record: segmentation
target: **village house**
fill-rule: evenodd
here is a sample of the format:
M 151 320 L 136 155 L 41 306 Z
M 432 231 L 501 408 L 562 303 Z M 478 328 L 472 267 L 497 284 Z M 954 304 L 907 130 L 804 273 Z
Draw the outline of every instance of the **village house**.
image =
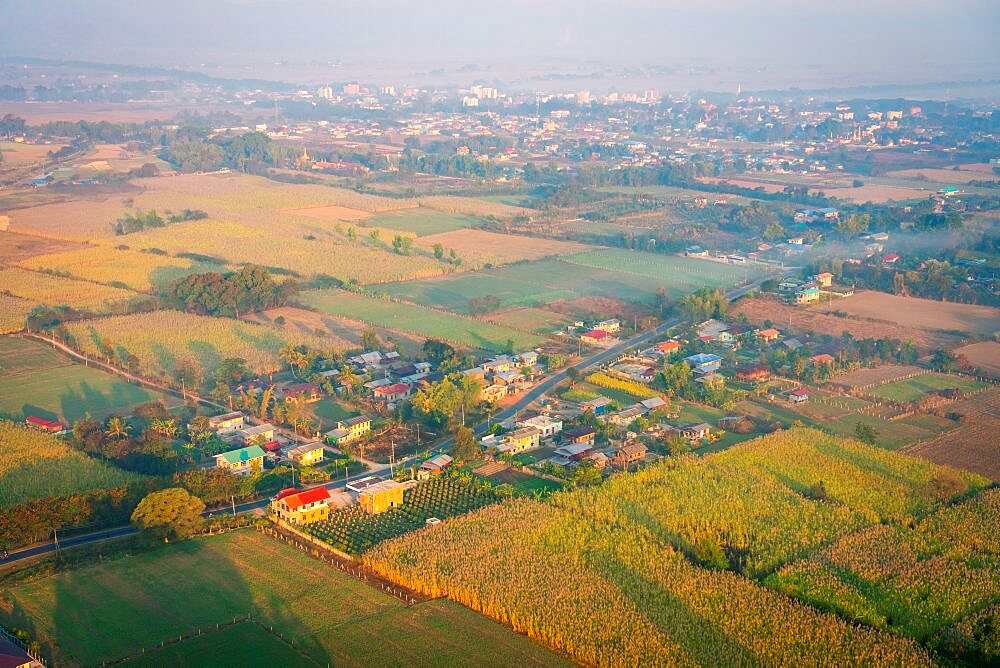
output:
M 56 421 L 49 420 L 35 416 L 29 415 L 25 420 L 26 426 L 38 430 L 49 433 L 57 433 L 63 430 L 62 424 Z
M 882 256 L 881 259 L 883 266 L 889 267 L 895 265 L 901 258 L 900 254 L 894 253 L 890 253 Z
M 257 442 L 261 443 L 274 440 L 276 428 L 272 425 L 268 423 L 263 423 L 259 425 L 245 426 L 235 432 L 236 440 L 245 445 Z
M 583 343 L 595 345 L 600 345 L 609 343 L 614 338 L 607 331 L 594 329 L 581 334 L 580 339 Z
M 426 480 L 433 476 L 439 475 L 446 469 L 452 465 L 453 459 L 449 455 L 441 454 L 422 463 L 417 473 L 418 480 Z
M 811 362 L 818 367 L 821 366 L 832 366 L 835 362 L 835 358 L 829 354 L 823 353 L 815 355 L 810 358 Z
M 823 272 L 816 275 L 814 279 L 818 286 L 823 287 L 831 287 L 833 279 L 833 274 L 828 272 Z
M 501 438 L 501 443 L 498 447 L 498 452 L 505 453 L 516 454 L 525 450 L 538 446 L 540 442 L 541 434 L 540 430 L 531 426 L 518 429 L 514 431 L 503 434 Z
M 593 445 L 596 437 L 596 430 L 591 427 L 581 427 L 563 431 L 561 437 L 563 443 L 580 444 L 588 444 Z
M 466 376 L 473 378 L 473 379 L 485 382 L 486 374 L 486 370 L 481 367 L 474 367 L 476 368 L 467 369 L 461 372 Z
M 757 331 L 756 336 L 761 342 L 768 343 L 776 341 L 780 338 L 780 332 L 776 329 L 770 328 Z
M 814 303 L 819 301 L 821 297 L 821 293 L 820 289 L 814 286 L 809 286 L 798 290 L 795 294 L 795 303 L 801 305 Z
M 639 462 L 644 460 L 647 454 L 647 448 L 643 443 L 636 441 L 630 441 L 618 447 L 615 452 L 611 462 L 618 467 L 624 467 L 629 464 Z
M 748 325 L 740 323 L 729 326 L 729 327 L 718 334 L 719 340 L 725 343 L 735 343 L 751 335 L 753 329 Z
M 581 442 L 579 443 L 571 443 L 562 446 L 556 449 L 551 460 L 558 465 L 566 466 L 572 463 L 581 461 L 590 453 L 594 451 L 594 446 L 592 442 Z
M 757 384 L 767 382 L 770 378 L 770 370 L 766 367 L 760 364 L 754 364 L 736 368 L 735 377 L 740 381 L 749 384 Z
M 613 403 L 609 397 L 599 396 L 579 403 L 580 407 L 584 412 L 591 411 L 597 416 L 604 415 L 607 411 L 609 406 Z
M 552 438 L 557 434 L 562 431 L 563 425 L 563 421 L 544 415 L 538 415 L 521 420 L 516 423 L 521 428 L 532 427 L 538 430 L 540 434 L 540 439 L 545 439 Z
M 389 404 L 393 404 L 406 399 L 411 395 L 412 386 L 405 383 L 394 383 L 394 384 L 378 387 L 373 390 L 374 399 L 379 402 L 383 402 Z
M 695 382 L 700 384 L 708 388 L 716 388 L 724 386 L 725 382 L 725 377 L 718 373 L 712 372 L 695 378 Z
M 261 446 L 255 445 L 215 455 L 216 468 L 225 469 L 242 476 L 255 474 L 263 471 L 263 460 L 265 453 Z
M 482 367 L 486 373 L 491 373 L 491 374 L 510 371 L 512 367 L 513 363 L 510 357 L 506 355 L 500 355 L 483 362 Z
M 481 392 L 481 399 L 490 403 L 494 403 L 508 396 L 509 390 L 508 386 L 501 384 L 493 384 L 484 388 Z
M 665 356 L 668 356 L 682 348 L 681 344 L 679 342 L 670 340 L 671 341 L 661 341 L 656 344 L 656 349 Z
M 516 361 L 519 366 L 524 367 L 528 366 L 533 367 L 538 364 L 538 354 L 533 351 L 527 351 L 516 355 Z
M 209 426 L 215 433 L 219 434 L 230 433 L 243 428 L 244 426 L 245 415 L 240 412 L 231 412 L 220 415 L 209 417 Z
M 711 431 L 711 426 L 706 423 L 690 424 L 682 425 L 678 430 L 682 436 L 691 442 L 701 441 L 709 438 Z
M 349 443 L 358 440 L 370 432 L 371 428 L 371 418 L 364 416 L 357 416 L 344 421 L 338 421 L 335 428 L 324 435 L 328 442 L 335 444 L 340 443 Z
M 809 401 L 809 394 L 807 388 L 799 388 L 789 392 L 785 395 L 788 401 L 795 403 L 801 403 Z
M 658 397 L 653 397 L 640 401 L 638 405 L 641 405 L 648 413 L 659 409 L 668 407 L 670 405 L 662 397 L 656 396 Z
M 287 456 L 293 461 L 303 466 L 311 466 L 324 460 L 324 449 L 321 443 L 317 442 L 309 442 L 291 448 L 286 451 Z
M 652 381 L 656 373 L 655 369 L 642 364 L 628 363 L 622 363 L 611 367 L 611 371 L 615 374 L 640 383 L 648 383 Z
M 331 493 L 323 486 L 300 492 L 280 493 L 271 504 L 272 511 L 276 517 L 291 524 L 301 525 L 328 519 L 330 511 L 329 502 Z
M 393 480 L 382 480 L 366 487 L 358 495 L 358 502 L 365 512 L 372 514 L 379 514 L 394 507 L 400 507 L 403 502 L 404 485 Z
M 720 367 L 723 359 L 717 355 L 708 353 L 699 353 L 685 358 L 682 360 L 688 363 L 696 374 L 707 374 L 717 371 Z
M 610 334 L 616 333 L 621 330 L 621 322 L 617 319 L 611 319 L 599 322 L 592 329 L 604 331 Z
M 643 416 L 646 412 L 644 408 L 640 405 L 636 405 L 625 409 L 609 417 L 607 421 L 620 427 L 625 427 L 629 425 L 638 418 Z
M 304 398 L 307 403 L 312 403 L 321 400 L 321 394 L 318 386 L 311 383 L 297 383 L 284 386 L 279 388 L 279 392 L 285 401 L 294 400 Z
M 493 383 L 509 386 L 514 386 L 519 383 L 524 381 L 525 379 L 520 370 L 509 370 L 511 371 L 498 372 L 493 375 Z

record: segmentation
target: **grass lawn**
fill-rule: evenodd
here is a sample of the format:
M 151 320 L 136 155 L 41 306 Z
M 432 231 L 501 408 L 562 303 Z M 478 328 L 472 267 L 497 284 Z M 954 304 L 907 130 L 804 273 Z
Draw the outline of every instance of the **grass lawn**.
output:
M 537 491 L 544 493 L 560 490 L 562 486 L 559 483 L 510 469 L 508 469 L 492 475 L 488 477 L 500 484 L 511 484 L 519 495 L 530 496 Z M 533 454 L 538 451 L 532 451 Z
M 374 215 L 365 222 L 367 226 L 386 228 L 413 233 L 419 236 L 424 236 L 452 231 L 458 229 L 480 227 L 483 222 L 474 216 L 446 213 L 423 207 L 406 209 Z
M 331 397 L 325 397 L 319 401 L 310 405 L 311 409 L 315 416 L 323 419 L 325 424 L 331 424 L 358 415 L 358 412 L 352 410 L 339 401 Z
M 178 403 L 175 398 L 121 380 L 115 375 L 71 361 L 69 358 L 37 341 L 11 337 L 0 337 L 0 414 L 19 421 L 28 415 L 61 420 L 67 424 L 82 417 L 88 412 L 99 419 L 113 413 L 127 411 L 136 404 L 163 399 L 169 406 Z
M 932 373 L 915 377 L 905 380 L 878 386 L 868 391 L 869 395 L 889 400 L 903 402 L 914 401 L 933 391 L 948 389 L 958 389 L 964 392 L 974 391 L 985 387 L 983 383 L 958 376 L 936 373 Z
M 143 655 L 124 662 L 119 665 L 135 668 L 143 667 L 158 668 L 163 666 L 210 665 L 216 668 L 239 668 L 250 665 L 267 665 L 293 668 L 319 665 L 300 654 L 279 639 L 252 622 L 247 622 L 202 635 L 172 646 L 147 652 Z
M 564 663 L 545 649 L 457 604 L 439 599 L 411 607 L 292 548 L 248 529 L 215 537 L 197 539 L 114 560 L 86 566 L 32 582 L 9 586 L 6 593 L 16 610 L 32 624 L 43 642 L 53 642 L 79 662 L 90 665 L 158 646 L 161 641 L 200 629 L 214 629 L 216 624 L 249 613 L 290 640 L 320 665 L 455 664 L 487 664 L 548 665 Z M 197 644 L 190 655 L 200 665 L 214 665 L 210 655 L 201 654 Z M 264 657 L 278 650 L 269 637 L 259 645 Z M 256 655 L 258 637 L 254 633 L 241 651 Z

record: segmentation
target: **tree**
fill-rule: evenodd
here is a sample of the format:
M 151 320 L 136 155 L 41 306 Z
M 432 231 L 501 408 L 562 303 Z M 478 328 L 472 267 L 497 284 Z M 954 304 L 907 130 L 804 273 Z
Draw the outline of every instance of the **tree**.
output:
M 878 430 L 873 426 L 864 422 L 859 422 L 855 428 L 855 437 L 859 440 L 870 445 L 876 445 L 879 434 Z
M 381 343 L 375 329 L 370 327 L 367 327 L 362 330 L 360 341 L 361 347 L 366 351 L 370 351 L 379 350 L 381 347 Z
M 580 380 L 581 374 L 580 370 L 574 366 L 566 369 L 566 376 L 570 381 L 573 386 Z
M 433 248 L 433 252 L 434 256 L 437 260 L 442 260 L 445 255 L 445 250 L 442 244 L 438 243 L 435 243 L 432 248 Z
M 470 427 L 461 426 L 455 431 L 454 442 L 452 449 L 452 456 L 457 463 L 462 464 L 480 459 L 482 455 L 481 449 L 476 442 L 474 433 Z
M 168 542 L 171 538 L 184 539 L 194 534 L 202 525 L 201 513 L 205 510 L 205 503 L 182 488 L 176 487 L 153 492 L 141 500 L 131 516 L 132 523 L 147 537 Z
M 122 440 L 128 438 L 131 427 L 125 419 L 119 416 L 112 416 L 107 421 L 105 427 L 105 435 L 109 438 L 117 440 Z
M 395 235 L 393 239 L 392 244 L 395 252 L 401 255 L 409 255 L 412 249 L 413 243 L 413 238 L 408 236 L 400 235 Z

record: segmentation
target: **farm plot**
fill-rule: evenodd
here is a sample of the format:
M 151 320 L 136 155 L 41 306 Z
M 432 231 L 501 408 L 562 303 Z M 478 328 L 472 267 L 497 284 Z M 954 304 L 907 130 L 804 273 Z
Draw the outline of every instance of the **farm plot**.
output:
M 776 323 L 785 323 L 794 331 L 823 333 L 839 336 L 846 331 L 857 339 L 872 338 L 886 338 L 905 341 L 911 338 L 920 350 L 927 351 L 937 348 L 952 348 L 962 341 L 962 335 L 925 328 L 918 324 L 904 325 L 886 321 L 839 317 L 811 309 L 803 309 L 774 300 L 758 298 L 743 298 L 734 304 L 730 314 L 734 316 L 745 315 L 752 324 L 761 325 L 767 320 Z M 838 300 L 837 305 L 844 301 Z
M 904 447 L 901 451 L 941 464 L 948 465 L 978 473 L 1000 482 L 1000 440 L 996 437 L 1000 432 L 1000 389 L 994 388 L 983 394 L 954 403 L 945 409 L 960 416 L 958 427 L 934 437 Z
M 0 420 L 0 508 L 10 507 L 28 500 L 119 487 L 130 481 L 138 480 L 143 476 L 122 470 L 74 450 L 53 435 L 45 434 L 5 420 Z
M 0 335 L 18 331 L 24 329 L 26 325 L 26 317 L 36 305 L 36 303 L 16 297 L 4 293 L 0 293 Z
M 179 665 L 206 664 L 197 631 L 214 632 L 217 625 L 250 614 L 265 627 L 279 633 L 316 665 L 491 664 L 500 656 L 519 665 L 557 665 L 561 660 L 523 638 L 449 601 L 431 601 L 411 606 L 294 549 L 255 532 L 246 530 L 185 542 L 60 573 L 50 577 L 7 587 L 8 600 L 34 625 L 44 645 L 57 645 L 65 663 L 92 665 L 156 648 L 163 641 L 194 633 L 194 640 L 181 643 L 162 656 L 180 656 Z M 251 645 L 240 650 L 240 656 L 259 646 L 261 656 L 274 656 L 276 644 L 254 632 L 245 636 Z
M 977 391 L 985 387 L 983 383 L 958 376 L 938 373 L 930 373 L 917 376 L 906 380 L 883 384 L 868 390 L 868 394 L 875 397 L 900 402 L 908 402 L 918 400 L 927 394 L 943 390 L 958 390 L 964 393 Z
M 882 525 L 869 528 L 845 537 L 807 559 L 787 565 L 768 580 L 770 586 L 821 609 L 837 611 L 843 617 L 880 628 L 889 627 L 921 640 L 996 601 L 1000 568 L 1000 490 L 990 489 L 958 505 L 946 507 L 926 517 L 914 527 Z
M 301 294 L 299 298 L 303 303 L 322 312 L 358 320 L 378 326 L 419 336 L 439 339 L 474 348 L 497 350 L 505 348 L 508 341 L 512 341 L 516 349 L 532 348 L 543 342 L 541 337 L 415 305 L 395 302 L 338 290 L 318 290 Z
M 29 269 L 64 272 L 76 278 L 111 285 L 123 285 L 134 290 L 143 291 L 164 287 L 174 280 L 194 272 L 220 270 L 222 265 L 208 262 L 197 262 L 187 259 L 117 248 L 107 245 L 98 245 L 65 252 L 38 256 L 19 262 L 19 266 Z
M 0 215 L 0 263 L 12 263 L 35 256 L 60 252 L 77 249 L 81 247 L 79 243 L 8 231 L 4 231 L 3 217 Z
M 844 312 L 855 317 L 893 323 L 907 328 L 940 330 L 948 332 L 958 331 L 990 335 L 1000 330 L 1000 309 L 986 306 L 952 303 L 910 297 L 906 297 L 871 291 L 861 291 L 852 296 L 836 300 L 830 304 L 812 307 L 812 311 L 827 312 L 832 310 Z
M 497 265 L 526 260 L 536 260 L 541 258 L 579 253 L 590 248 L 579 243 L 503 234 L 474 229 L 461 229 L 442 233 L 419 237 L 417 241 L 417 246 L 427 251 L 432 251 L 435 244 L 440 244 L 447 252 L 453 249 L 463 261 L 463 265 L 477 267 L 488 264 Z
M 51 306 L 68 305 L 78 309 L 86 309 L 99 310 L 116 302 L 123 302 L 136 295 L 132 291 L 89 282 L 71 279 L 16 267 L 0 268 L 0 286 L 14 296 Z
M 958 348 L 954 352 L 956 356 L 964 357 L 970 365 L 986 375 L 1000 377 L 1000 343 L 993 341 L 985 341 Z
M 423 343 L 423 339 L 397 331 L 391 331 L 383 327 L 373 327 L 359 320 L 293 307 L 279 307 L 247 316 L 250 320 L 268 325 L 272 325 L 295 330 L 303 334 L 314 334 L 329 339 L 330 345 L 347 349 L 360 346 L 361 337 L 365 329 L 373 328 L 381 341 L 402 352 L 416 353 Z M 275 321 L 279 318 L 284 318 L 284 325 L 278 325 Z
M 701 287 L 730 287 L 747 278 L 755 278 L 766 273 L 763 269 L 755 265 L 738 266 L 685 258 L 669 255 L 661 255 L 616 249 L 603 249 L 566 257 L 565 261 L 596 269 L 608 270 L 631 274 L 665 282 L 669 291 L 687 293 Z
M 3 155 L 3 159 L 0 165 L 5 166 L 19 166 L 29 163 L 44 161 L 48 160 L 48 154 L 57 152 L 64 145 L 56 144 L 29 144 L 21 142 L 5 142 L 0 142 L 0 151 Z
M 719 454 L 650 467 L 634 475 L 612 477 L 604 485 L 553 496 L 547 504 L 525 499 L 498 505 L 383 543 L 363 555 L 366 563 L 390 579 L 430 595 L 445 595 L 506 623 L 586 664 L 656 663 L 704 665 L 809 664 L 818 655 L 831 664 L 850 663 L 862 655 L 875 664 L 928 665 L 931 658 L 912 641 L 854 624 L 789 599 L 725 568 L 751 574 L 820 549 L 830 541 L 882 521 L 903 522 L 953 494 L 935 487 L 933 481 L 952 472 L 919 461 L 805 430 L 794 430 L 741 444 Z M 810 498 L 805 492 L 821 481 L 835 504 Z M 984 479 L 959 477 L 958 493 L 985 485 Z M 621 619 L 629 619 L 629 633 L 621 634 Z
M 543 334 L 562 328 L 574 321 L 569 316 L 540 308 L 525 307 L 527 308 L 517 308 L 491 313 L 486 316 L 487 320 L 498 325 L 515 329 Z
M 497 502 L 499 498 L 490 490 L 481 490 L 475 482 L 462 482 L 448 477 L 438 477 L 404 491 L 403 505 L 373 516 L 356 504 L 330 514 L 329 519 L 307 525 L 306 529 L 311 534 L 342 551 L 355 555 L 362 554 L 381 542 L 424 527 L 428 518 L 445 519 L 466 513 Z
M 511 218 L 521 215 L 531 215 L 531 210 L 499 199 L 452 196 L 425 196 L 418 199 L 420 206 L 446 213 L 458 214 L 477 217 L 494 216 L 500 218 Z
M 835 375 L 829 378 L 828 383 L 835 386 L 839 386 L 849 390 L 856 389 L 865 389 L 885 384 L 892 383 L 926 373 L 925 369 L 910 365 L 880 365 L 872 368 L 860 368 Z
M 367 221 L 367 225 L 415 234 L 419 237 L 444 233 L 467 228 L 476 228 L 482 224 L 482 220 L 473 216 L 457 213 L 449 213 L 421 206 L 417 208 L 405 209 L 376 215 Z
M 73 362 L 69 358 L 37 341 L 23 338 L 3 337 L 0 341 L 0 415 L 21 421 L 29 415 L 59 420 L 68 425 L 88 413 L 99 419 L 113 413 L 122 413 L 141 403 L 160 400 L 170 405 L 177 403 L 175 399 L 149 389 L 122 381 L 118 377 L 104 371 Z
M 327 341 L 319 337 L 236 320 L 197 315 L 174 311 L 153 312 L 103 318 L 71 323 L 68 328 L 76 347 L 92 357 L 105 359 L 109 352 L 114 361 L 125 365 L 134 364 L 146 375 L 172 382 L 179 368 L 185 367 L 195 373 L 197 386 L 209 381 L 217 365 L 225 358 L 243 358 L 251 370 L 258 374 L 276 371 L 283 365 L 277 353 L 286 345 L 304 344 L 316 350 L 328 351 L 331 347 Z

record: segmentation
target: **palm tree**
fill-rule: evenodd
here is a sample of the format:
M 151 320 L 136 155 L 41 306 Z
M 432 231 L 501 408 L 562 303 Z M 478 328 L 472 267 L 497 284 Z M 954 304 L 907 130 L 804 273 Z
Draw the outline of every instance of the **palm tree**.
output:
M 131 426 L 123 417 L 117 416 L 113 416 L 107 420 L 105 433 L 107 437 L 119 440 L 127 438 L 131 430 Z
M 338 377 L 339 382 L 346 388 L 349 394 L 353 394 L 355 387 L 359 380 L 358 376 L 350 366 L 346 365 L 342 367 Z
M 151 422 L 150 429 L 155 432 L 166 436 L 173 437 L 177 432 L 177 427 L 174 419 L 166 418 L 153 418 Z

